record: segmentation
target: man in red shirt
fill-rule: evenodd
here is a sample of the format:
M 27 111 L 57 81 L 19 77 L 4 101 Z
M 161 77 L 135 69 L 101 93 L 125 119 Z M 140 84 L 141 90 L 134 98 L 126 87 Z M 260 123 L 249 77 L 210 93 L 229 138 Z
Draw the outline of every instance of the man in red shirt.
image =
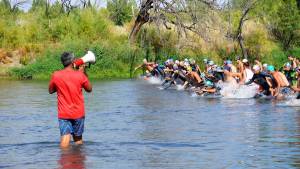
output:
M 92 92 L 92 87 L 87 77 L 84 73 L 84 66 L 80 66 L 79 70 L 74 70 L 73 67 L 74 56 L 72 53 L 64 52 L 61 56 L 61 61 L 65 69 L 54 72 L 50 81 L 49 86 L 49 93 L 51 94 L 57 92 L 58 106 L 58 115 L 61 138 L 60 147 L 66 147 L 69 145 L 72 134 L 75 144 L 83 144 L 82 136 L 84 129 L 84 121 L 85 117 L 84 104 L 84 98 L 82 92 L 82 87 L 87 92 Z

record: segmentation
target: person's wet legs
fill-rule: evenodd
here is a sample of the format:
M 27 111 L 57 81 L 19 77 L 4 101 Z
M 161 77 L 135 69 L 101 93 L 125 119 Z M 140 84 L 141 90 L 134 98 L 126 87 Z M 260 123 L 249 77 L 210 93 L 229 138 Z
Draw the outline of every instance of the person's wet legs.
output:
M 69 146 L 71 138 L 71 134 L 65 134 L 67 135 L 62 135 L 61 138 L 60 146 L 61 148 L 65 148 Z
M 73 139 L 76 145 L 82 145 L 83 143 L 83 141 L 82 136 L 77 136 L 73 135 Z

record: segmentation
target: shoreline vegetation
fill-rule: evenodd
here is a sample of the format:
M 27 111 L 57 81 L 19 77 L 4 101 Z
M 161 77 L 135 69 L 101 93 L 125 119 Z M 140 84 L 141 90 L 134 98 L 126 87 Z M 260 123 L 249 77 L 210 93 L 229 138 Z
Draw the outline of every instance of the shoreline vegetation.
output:
M 49 79 L 53 72 L 62 68 L 60 61 L 60 54 L 65 51 L 73 52 L 77 58 L 83 56 L 86 49 L 93 51 L 96 56 L 96 63 L 88 69 L 88 76 L 93 79 L 114 79 L 136 77 L 133 71 L 134 67 L 141 63 L 143 58 L 152 61 L 162 62 L 169 58 L 177 59 L 192 58 L 196 60 L 200 66 L 203 66 L 202 59 L 209 58 L 220 64 L 227 58 L 233 60 L 238 56 L 242 57 L 243 51 L 247 53 L 248 60 L 252 61 L 257 58 L 263 62 L 267 62 L 280 68 L 289 54 L 300 58 L 300 4 L 298 8 L 296 0 L 278 1 L 278 3 L 267 1 L 252 7 L 241 30 L 239 24 L 244 10 L 243 5 L 247 0 L 230 0 L 231 6 L 214 11 L 198 3 L 200 9 L 196 15 L 203 19 L 198 22 L 206 24 L 210 31 L 200 25 L 198 29 L 203 29 L 201 36 L 194 32 L 187 30 L 184 34 L 174 26 L 165 26 L 161 23 L 149 22 L 143 25 L 137 34 L 134 43 L 130 43 L 129 37 L 141 9 L 133 0 L 108 0 L 107 6 L 101 8 L 89 3 L 79 4 L 74 8 L 57 0 L 50 4 L 45 0 L 33 0 L 28 11 L 21 10 L 21 3 L 14 6 L 13 1 L 3 0 L 0 4 L 0 79 Z M 229 36 L 239 32 L 242 37 L 245 50 L 241 50 L 238 40 Z M 174 16 L 165 14 L 166 20 L 172 20 Z M 190 22 L 188 17 L 179 13 L 180 17 L 186 18 L 186 23 Z

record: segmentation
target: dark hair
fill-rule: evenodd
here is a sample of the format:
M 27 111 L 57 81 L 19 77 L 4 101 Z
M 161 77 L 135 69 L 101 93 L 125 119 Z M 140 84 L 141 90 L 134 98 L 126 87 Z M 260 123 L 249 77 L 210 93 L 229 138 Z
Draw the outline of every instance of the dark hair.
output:
M 74 55 L 72 53 L 68 52 L 63 52 L 61 55 L 61 61 L 64 66 L 65 67 L 69 66 L 71 63 L 72 65 L 72 63 L 74 59 Z
M 249 62 L 244 63 L 245 66 L 248 67 L 250 66 Z

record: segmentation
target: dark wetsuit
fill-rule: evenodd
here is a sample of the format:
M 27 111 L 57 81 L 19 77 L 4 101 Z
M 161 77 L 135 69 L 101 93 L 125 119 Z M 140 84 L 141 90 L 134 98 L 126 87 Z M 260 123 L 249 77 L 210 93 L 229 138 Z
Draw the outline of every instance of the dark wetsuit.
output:
M 262 87 L 264 91 L 263 90 L 263 94 L 267 95 L 268 97 L 271 93 L 269 89 L 271 88 L 270 87 L 268 83 L 267 84 L 267 80 L 266 78 L 268 77 L 272 79 L 272 81 L 276 82 L 275 81 L 273 77 L 273 76 L 270 75 L 262 72 L 261 72 L 257 74 L 254 74 L 252 78 L 249 82 L 245 83 L 245 85 L 248 85 L 254 82 Z
M 182 82 L 185 82 L 187 80 L 185 76 L 183 70 L 185 69 L 179 65 L 174 66 L 176 65 L 173 66 L 173 67 L 169 67 L 169 69 L 171 68 L 173 71 L 171 75 L 170 73 L 170 80 L 165 80 L 162 85 L 164 85 L 169 82 L 170 82 L 168 86 L 164 88 L 166 89 L 170 87 L 172 86 L 170 85 L 176 84 L 176 80 L 179 78 Z
M 215 79 L 217 82 L 221 80 L 224 81 L 225 79 L 224 72 L 222 72 L 214 71 L 213 73 L 213 77 L 215 77 Z
M 197 71 L 197 66 L 194 64 L 190 64 L 192 71 L 195 72 Z
M 296 99 L 300 99 L 300 92 L 298 92 Z
M 157 73 L 154 73 L 161 76 L 161 78 L 163 78 L 165 77 L 165 74 L 163 70 L 165 67 L 164 65 L 158 65 L 154 67 L 154 71 Z
M 292 70 L 284 70 L 284 74 L 286 77 L 291 87 L 293 84 L 293 76 L 295 72 L 295 71 L 291 69 Z
M 299 80 L 300 77 L 298 77 L 297 83 L 297 87 L 299 87 L 300 85 L 300 78 Z M 297 96 L 296 99 L 300 99 L 300 92 L 297 92 Z
M 200 76 L 201 73 L 198 69 L 198 65 L 196 64 L 190 64 L 191 67 L 193 72 L 197 72 Z
M 278 84 L 273 76 L 274 75 L 268 74 L 266 74 L 270 76 L 268 76 L 271 80 L 272 88 L 274 89 L 278 87 Z
M 178 78 L 182 80 L 183 82 L 187 81 L 187 79 L 184 73 L 184 69 L 185 71 L 184 67 L 180 66 L 178 66 L 178 72 L 176 74 L 177 77 L 175 78 Z

